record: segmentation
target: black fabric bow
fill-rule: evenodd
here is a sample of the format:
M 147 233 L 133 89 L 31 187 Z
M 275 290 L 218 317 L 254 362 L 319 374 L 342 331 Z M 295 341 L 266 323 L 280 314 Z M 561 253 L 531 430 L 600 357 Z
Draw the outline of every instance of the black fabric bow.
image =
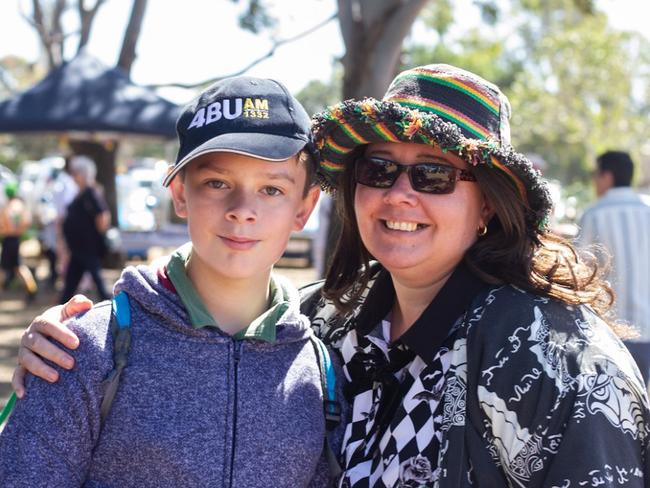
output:
M 397 378 L 397 373 L 415 359 L 415 354 L 404 345 L 398 342 L 390 346 L 387 359 L 382 350 L 369 340 L 366 347 L 357 347 L 358 352 L 352 356 L 346 367 L 351 380 L 343 389 L 348 402 L 352 402 L 355 396 L 369 390 L 374 390 L 373 401 L 378 403 L 371 406 L 368 421 L 374 420 L 373 427 L 369 433 L 369 438 L 376 432 L 375 442 L 369 452 L 373 452 L 378 446 L 378 442 L 394 417 L 397 410 L 406 391 L 402 391 L 402 377 Z

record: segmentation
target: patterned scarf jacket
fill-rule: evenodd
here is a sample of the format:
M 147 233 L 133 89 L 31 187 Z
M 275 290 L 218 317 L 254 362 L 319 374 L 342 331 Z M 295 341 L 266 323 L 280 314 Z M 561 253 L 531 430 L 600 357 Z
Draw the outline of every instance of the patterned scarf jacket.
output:
M 303 288 L 303 312 L 310 316 L 315 332 L 339 354 L 344 366 L 346 399 L 352 407 L 346 428 L 341 457 L 344 472 L 338 487 L 489 487 L 564 488 L 600 486 L 640 488 L 650 484 L 650 464 L 647 460 L 650 419 L 648 401 L 638 369 L 621 342 L 589 307 L 567 305 L 557 300 L 537 296 L 512 286 L 490 287 L 476 278 L 464 265 L 459 266 L 416 323 L 397 341 L 390 343 L 390 310 L 395 299 L 390 275 L 378 265 L 361 305 L 352 314 L 340 315 L 331 303 L 321 297 L 319 283 Z

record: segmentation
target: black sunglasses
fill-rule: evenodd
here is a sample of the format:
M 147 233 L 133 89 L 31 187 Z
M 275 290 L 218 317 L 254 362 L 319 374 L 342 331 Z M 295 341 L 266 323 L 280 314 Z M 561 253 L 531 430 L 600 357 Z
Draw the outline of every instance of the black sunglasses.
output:
M 411 165 L 405 165 L 381 158 L 364 156 L 355 161 L 355 178 L 356 182 L 366 186 L 377 188 L 389 188 L 393 185 L 402 172 L 407 172 L 412 187 L 415 191 L 433 194 L 448 194 L 454 191 L 456 181 L 476 181 L 475 177 L 468 171 L 453 167 L 446 162 L 423 162 Z

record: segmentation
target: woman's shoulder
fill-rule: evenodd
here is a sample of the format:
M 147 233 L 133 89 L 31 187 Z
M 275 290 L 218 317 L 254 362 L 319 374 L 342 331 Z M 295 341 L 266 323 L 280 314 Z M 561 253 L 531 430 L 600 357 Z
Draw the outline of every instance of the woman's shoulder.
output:
M 599 371 L 616 375 L 622 374 L 631 378 L 636 376 L 632 361 L 623 344 L 608 324 L 588 306 L 568 304 L 556 298 L 541 296 L 509 285 L 490 290 L 473 313 L 470 322 L 473 326 L 474 347 L 482 348 L 487 357 L 497 358 L 509 353 L 520 361 L 530 361 L 562 369 L 577 374 Z
M 513 285 L 506 285 L 498 287 L 491 288 L 478 297 L 474 304 L 473 314 L 477 320 L 490 320 L 507 327 L 543 316 L 551 327 L 558 329 L 574 330 L 580 321 L 587 321 L 589 326 L 598 325 L 606 325 L 590 307 L 580 304 L 570 304 L 556 298 L 540 295 L 523 289 Z
M 545 486 L 548 480 L 582 481 L 590 479 L 598 466 L 633 466 L 643 458 L 642 453 L 647 445 L 649 409 L 644 387 L 628 352 L 604 321 L 587 306 L 568 304 L 553 298 L 543 297 L 509 285 L 487 291 L 469 319 L 467 343 L 467 409 L 474 425 L 491 445 L 509 478 L 520 480 L 520 467 L 537 463 L 536 472 L 529 472 L 526 486 Z M 592 458 L 576 457 L 574 453 L 594 449 Z

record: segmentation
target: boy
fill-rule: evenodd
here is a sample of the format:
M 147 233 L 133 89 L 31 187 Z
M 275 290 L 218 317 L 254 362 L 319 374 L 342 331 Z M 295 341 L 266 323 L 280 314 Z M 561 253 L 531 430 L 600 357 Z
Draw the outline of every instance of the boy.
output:
M 301 230 L 318 200 L 319 190 L 313 183 L 315 162 L 310 154 L 309 116 L 281 84 L 271 80 L 241 77 L 216 82 L 183 111 L 177 123 L 180 147 L 177 160 L 163 184 L 170 187 L 176 213 L 187 220 L 191 242 L 177 250 L 164 265 L 125 269 L 114 290 L 129 295 L 132 337 L 127 364 L 105 422 L 101 420 L 102 382 L 113 370 L 113 341 L 110 334 L 110 303 L 104 303 L 68 323 L 82 342 L 74 354 L 80 368 L 59 372 L 60 380 L 54 387 L 30 378 L 29 395 L 19 402 L 0 440 L 0 486 L 234 486 L 238 487 L 325 486 L 329 483 L 328 467 L 322 455 L 325 432 L 320 368 L 311 342 L 308 319 L 299 314 L 298 291 L 271 273 L 274 263 L 281 257 L 292 230 Z

